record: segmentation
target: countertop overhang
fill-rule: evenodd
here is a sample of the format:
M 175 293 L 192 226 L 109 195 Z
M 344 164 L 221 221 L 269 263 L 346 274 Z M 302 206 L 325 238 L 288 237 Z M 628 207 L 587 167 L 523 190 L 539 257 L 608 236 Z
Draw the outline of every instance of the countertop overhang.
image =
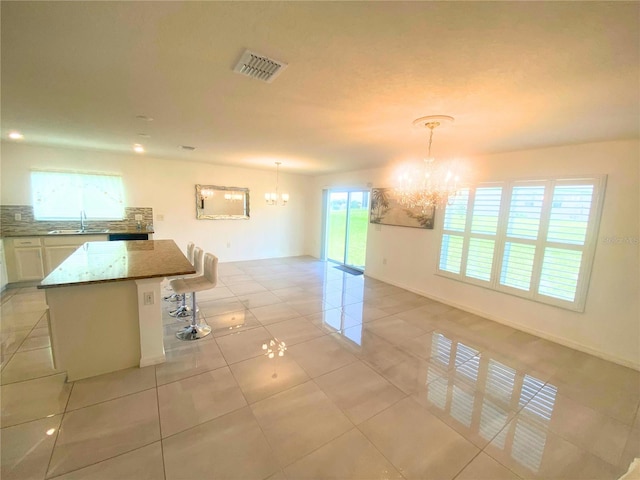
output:
M 185 275 L 197 273 L 194 268 L 173 240 L 135 240 L 133 241 L 112 241 L 88 242 L 80 247 L 57 268 L 52 272 L 38 285 L 40 289 L 110 282 Z

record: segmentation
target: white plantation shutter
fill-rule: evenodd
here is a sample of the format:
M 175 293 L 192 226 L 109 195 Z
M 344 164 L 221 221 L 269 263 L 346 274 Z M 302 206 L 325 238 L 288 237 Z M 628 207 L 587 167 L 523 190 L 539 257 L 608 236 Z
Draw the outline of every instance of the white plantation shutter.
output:
M 514 181 L 497 184 L 485 184 L 463 191 L 445 210 L 438 270 L 440 274 L 496 290 L 579 311 L 583 310 L 601 210 L 606 176 L 576 179 L 556 179 L 533 181 Z
M 455 273 L 461 273 L 462 254 L 464 239 L 463 234 L 466 224 L 466 219 L 467 205 L 469 197 L 469 189 L 463 189 L 452 201 L 445 211 L 444 224 L 444 230 L 449 233 L 444 234 L 441 246 L 440 259 L 440 270 Z
M 466 266 L 466 276 L 480 280 L 487 281 L 491 280 L 492 269 L 495 244 L 495 239 L 499 217 L 502 193 L 502 186 L 496 187 L 479 187 L 475 190 L 469 239 L 469 248 Z
M 467 276 L 482 280 L 489 281 L 490 279 L 495 241 L 493 240 L 485 239 L 471 238 L 469 244 L 469 248 L 466 273 Z
M 465 277 L 476 281 L 487 282 L 491 280 L 497 227 L 499 218 L 502 187 L 498 186 L 477 187 L 472 190 L 466 189 L 454 198 L 452 204 L 447 206 L 444 221 L 443 240 L 440 253 L 440 270 L 459 274 L 463 272 Z
M 546 298 L 557 305 L 570 304 L 584 305 L 586 291 L 595 242 L 603 195 L 596 196 L 596 191 L 603 189 L 603 181 L 599 183 L 596 179 L 580 180 L 560 180 L 553 182 L 553 193 L 548 211 L 548 225 L 539 262 L 541 263 L 539 283 L 535 298 Z
M 575 301 L 582 263 L 583 255 L 582 251 L 585 244 L 592 205 L 594 186 L 581 184 L 567 185 L 560 184 L 555 186 L 550 213 L 549 224 L 538 292 L 543 295 L 571 302 Z
M 530 291 L 536 248 L 539 232 L 545 189 L 545 185 L 514 185 L 512 189 L 509 207 L 505 243 L 499 284 L 524 291 Z

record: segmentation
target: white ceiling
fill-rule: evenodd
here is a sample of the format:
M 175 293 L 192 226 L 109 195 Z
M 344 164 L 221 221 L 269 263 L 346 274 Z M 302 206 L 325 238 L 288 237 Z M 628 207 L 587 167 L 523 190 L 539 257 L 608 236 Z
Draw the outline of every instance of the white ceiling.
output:
M 12 128 L 23 132 L 28 143 L 131 153 L 133 143 L 143 143 L 148 155 L 268 169 L 281 160 L 283 171 L 314 174 L 369 168 L 425 154 L 427 133 L 411 126 L 414 118 L 434 114 L 452 115 L 457 121 L 435 132 L 433 154 L 466 156 L 593 141 L 638 138 L 640 132 L 639 2 L 96 2 L 2 2 L 1 113 L 3 140 Z M 271 85 L 232 72 L 245 47 L 290 65 Z M 196 146 L 193 152 L 179 150 L 178 145 Z M 151 123 L 136 118 L 137 114 L 155 118 Z

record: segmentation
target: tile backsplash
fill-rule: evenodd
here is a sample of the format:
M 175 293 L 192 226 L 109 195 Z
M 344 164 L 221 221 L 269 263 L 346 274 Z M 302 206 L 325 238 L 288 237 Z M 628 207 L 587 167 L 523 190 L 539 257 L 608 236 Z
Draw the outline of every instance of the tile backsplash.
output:
M 35 221 L 33 211 L 33 207 L 29 205 L 0 205 L 0 235 L 5 236 L 28 234 L 45 233 L 52 230 L 63 229 L 75 229 L 80 228 L 80 214 L 77 220 L 71 221 Z M 118 221 L 103 221 L 87 220 L 88 229 L 108 229 L 112 231 L 136 231 L 139 222 L 135 220 L 135 215 L 142 215 L 141 227 L 143 231 L 153 231 L 153 209 L 148 207 L 125 207 L 125 219 Z M 15 214 L 21 214 L 21 220 L 15 220 Z

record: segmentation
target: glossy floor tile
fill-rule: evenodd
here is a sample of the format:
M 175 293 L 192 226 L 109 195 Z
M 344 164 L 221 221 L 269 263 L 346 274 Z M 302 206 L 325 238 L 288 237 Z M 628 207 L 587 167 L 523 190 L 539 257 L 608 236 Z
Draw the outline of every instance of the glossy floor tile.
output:
M 227 366 L 216 370 L 212 370 L 201 374 L 163 385 L 158 388 L 158 399 L 162 436 L 167 437 L 215 418 L 245 406 L 247 403 L 238 385 Z
M 375 371 L 360 361 L 356 361 L 339 369 L 315 378 L 315 382 L 344 413 L 356 425 L 385 409 L 406 396 L 403 393 Z
M 163 450 L 166 480 L 180 479 L 184 480 L 225 478 L 236 479 L 264 479 L 277 472 L 279 467 L 272 450 L 254 416 L 248 407 L 246 407 L 163 440 Z
M 521 478 L 513 472 L 508 469 L 489 456 L 483 453 L 481 453 L 473 459 L 456 478 L 456 480 L 518 480 Z
M 49 417 L 2 429 L 2 435 L 1 442 L 2 448 L 0 476 L 3 480 L 20 480 L 30 478 L 44 478 L 62 419 L 62 414 Z
M 248 402 L 253 403 L 307 381 L 309 377 L 296 361 L 289 355 L 271 358 L 263 355 L 233 364 L 230 368 Z
M 327 335 L 291 346 L 288 352 L 302 367 L 311 377 L 316 377 L 337 369 L 355 361 L 358 359 L 333 338 Z
M 384 456 L 391 461 L 405 478 L 454 478 L 477 454 L 480 450 L 467 440 L 426 410 L 411 398 L 405 398 L 360 425 L 360 429 L 381 452 Z
M 160 440 L 160 424 L 158 414 L 157 394 L 155 388 L 122 397 L 92 406 L 69 412 L 64 415 L 49 467 L 48 476 L 55 476 L 105 460 Z
M 50 340 L 49 331 L 47 326 L 44 327 L 34 328 L 25 339 L 20 346 L 18 350 L 19 352 L 38 349 L 50 347 Z
M 67 411 L 74 410 L 153 388 L 156 386 L 155 371 L 154 367 L 146 367 L 144 368 L 131 368 L 111 373 L 76 381 L 73 386 L 73 389 L 67 405 Z
M 71 383 L 53 368 L 44 293 L 31 287 L 3 291 L 0 330 L 1 475 L 2 479 L 201 480 L 228 478 L 251 480 L 434 478 L 440 480 L 596 479 L 617 480 L 640 453 L 640 373 L 440 303 L 365 276 L 353 276 L 308 256 L 219 264 L 219 286 L 198 294 L 199 318 L 212 326 L 212 334 L 196 342 L 181 342 L 174 334 L 189 322 L 167 315 L 176 304 L 162 301 L 166 361 L 159 365 L 129 369 Z
M 14 383 L 0 387 L 1 401 L 1 427 L 5 427 L 43 418 L 64 412 L 73 386 L 66 382 L 66 374 L 58 374 L 41 378 Z
M 351 429 L 353 425 L 348 419 L 317 385 L 312 382 L 307 382 L 251 405 L 252 411 L 272 447 L 281 467 L 285 466 L 304 455 L 310 453 L 322 445 Z
M 285 475 L 292 479 L 359 479 L 363 480 L 386 479 L 402 479 L 402 476 L 393 466 L 366 438 L 360 431 L 354 428 L 336 439 L 324 445 L 286 468 Z
M 164 478 L 164 467 L 163 462 L 162 447 L 160 442 L 156 442 L 146 446 L 136 449 L 115 457 L 91 465 L 60 476 L 54 477 L 58 480 L 156 480 Z
M 13 383 L 19 381 L 37 378 L 58 373 L 58 371 L 54 368 L 51 347 L 25 351 L 17 351 L 11 358 L 3 369 L 0 375 L 0 383 L 5 384 Z
M 165 351 L 165 362 L 156 366 L 155 369 L 156 380 L 158 385 L 162 385 L 222 367 L 227 365 L 227 364 L 216 342 L 203 342 L 187 343 L 181 342 L 176 344 L 175 348 Z

